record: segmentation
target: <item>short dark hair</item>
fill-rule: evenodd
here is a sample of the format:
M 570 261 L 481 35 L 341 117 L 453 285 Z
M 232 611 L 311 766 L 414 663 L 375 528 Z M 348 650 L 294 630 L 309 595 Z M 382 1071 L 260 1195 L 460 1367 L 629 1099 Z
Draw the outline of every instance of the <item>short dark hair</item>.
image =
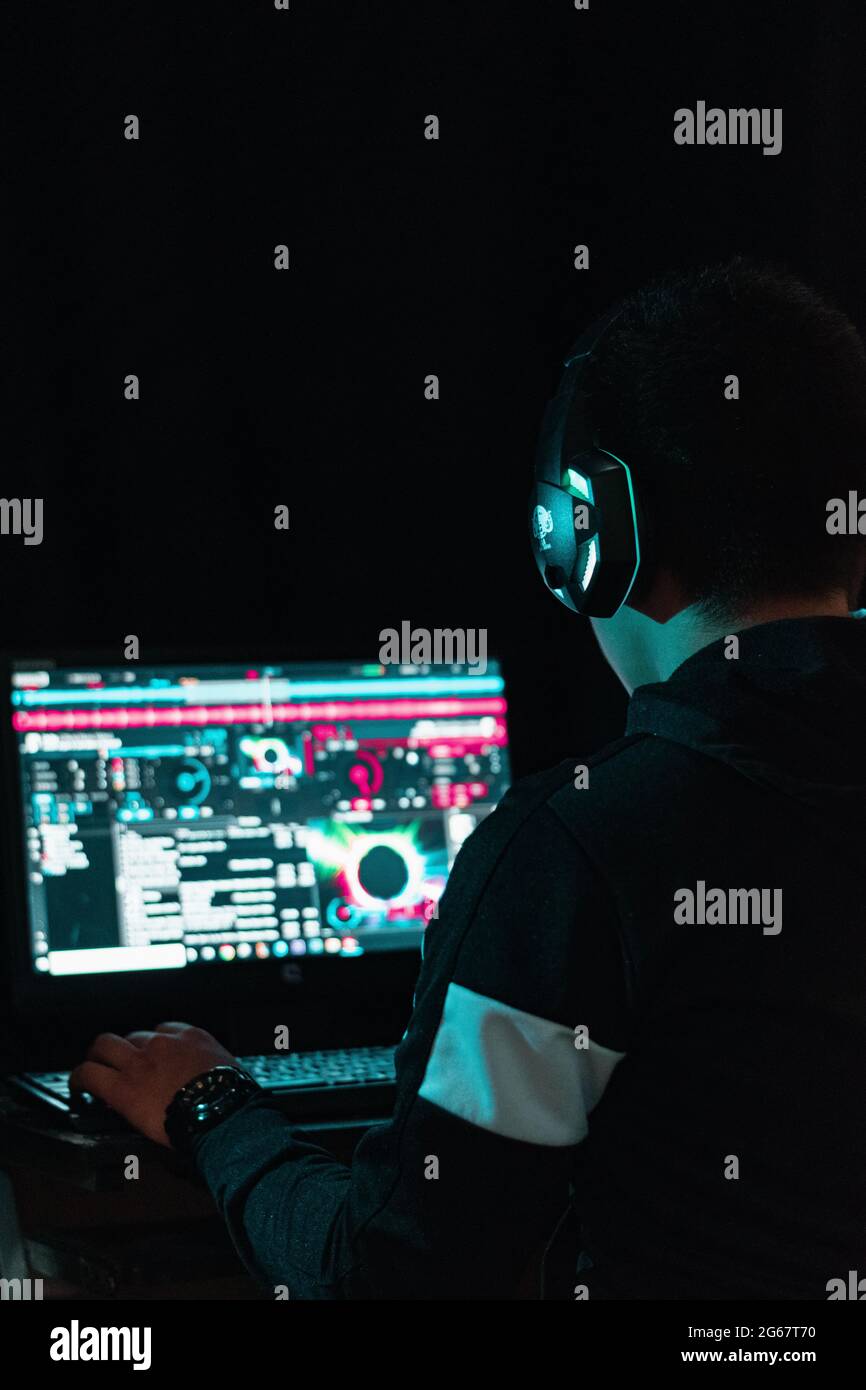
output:
M 852 490 L 866 494 L 866 354 L 858 332 L 844 314 L 818 293 L 784 270 L 736 257 L 729 262 L 665 276 L 626 299 L 586 370 L 590 418 L 600 445 L 629 462 L 652 519 L 657 553 L 710 615 L 727 618 L 745 613 L 757 599 L 793 594 L 818 595 L 843 587 L 854 605 L 866 560 L 866 537 L 827 534 L 827 502 Z M 740 399 L 725 399 L 725 377 L 738 377 Z

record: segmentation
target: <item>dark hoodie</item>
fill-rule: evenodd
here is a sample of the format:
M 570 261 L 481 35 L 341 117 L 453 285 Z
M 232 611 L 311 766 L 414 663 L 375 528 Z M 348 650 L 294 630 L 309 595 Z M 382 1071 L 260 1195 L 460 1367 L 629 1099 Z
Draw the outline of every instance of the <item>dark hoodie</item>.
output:
M 639 688 L 631 701 L 626 737 L 589 761 L 588 786 L 575 785 L 574 761 L 516 785 L 463 847 L 428 935 L 414 1011 L 397 1056 L 398 1092 L 393 1121 L 368 1132 L 349 1171 L 296 1138 L 266 1098 L 257 1099 L 202 1140 L 197 1159 L 251 1270 L 303 1298 L 511 1296 L 528 1259 L 570 1203 L 578 1219 L 580 1261 L 567 1297 L 825 1299 L 866 1273 L 866 965 L 862 797 L 866 794 L 866 754 L 860 739 L 866 690 L 866 624 L 847 618 L 775 622 L 740 633 L 737 658 L 716 642 L 686 661 L 666 683 Z

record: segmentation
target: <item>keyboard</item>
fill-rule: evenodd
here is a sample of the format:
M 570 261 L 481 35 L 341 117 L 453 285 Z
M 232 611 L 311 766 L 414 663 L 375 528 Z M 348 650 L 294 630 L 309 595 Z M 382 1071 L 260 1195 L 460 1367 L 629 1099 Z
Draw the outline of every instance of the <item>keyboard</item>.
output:
M 351 1117 L 388 1116 L 395 1089 L 394 1047 L 378 1046 L 238 1057 L 238 1063 L 279 1103 L 279 1108 L 296 1118 L 317 1118 L 325 1115 Z M 68 1071 L 22 1073 L 10 1079 L 20 1089 L 68 1117 L 75 1128 L 89 1132 L 127 1127 L 124 1122 L 99 1100 L 79 1094 L 70 1096 Z
M 363 1086 L 384 1082 L 394 1083 L 394 1047 L 370 1047 L 239 1057 L 238 1062 L 265 1090 L 274 1091 L 316 1088 L 324 1086 Z

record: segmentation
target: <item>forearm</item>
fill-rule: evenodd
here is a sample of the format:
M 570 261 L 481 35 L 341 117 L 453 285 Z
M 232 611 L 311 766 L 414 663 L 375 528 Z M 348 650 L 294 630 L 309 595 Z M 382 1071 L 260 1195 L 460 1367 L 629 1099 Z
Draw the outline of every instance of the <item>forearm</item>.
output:
M 264 1100 L 256 1100 L 207 1134 L 196 1147 L 195 1162 L 225 1220 L 235 1246 L 249 1271 L 266 1286 L 287 1285 L 292 1296 L 310 1299 L 342 1298 L 341 1283 L 351 1259 L 345 1236 L 345 1211 L 351 1180 L 350 1170 L 314 1145 L 296 1139 L 288 1120 Z

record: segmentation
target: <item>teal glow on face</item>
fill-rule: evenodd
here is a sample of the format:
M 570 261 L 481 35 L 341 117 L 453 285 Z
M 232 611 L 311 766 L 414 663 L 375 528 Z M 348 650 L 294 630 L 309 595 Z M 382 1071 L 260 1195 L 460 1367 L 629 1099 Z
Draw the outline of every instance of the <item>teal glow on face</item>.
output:
M 568 468 L 566 472 L 567 483 L 569 487 L 575 491 L 589 502 L 593 502 L 592 488 L 589 480 L 574 469 Z

